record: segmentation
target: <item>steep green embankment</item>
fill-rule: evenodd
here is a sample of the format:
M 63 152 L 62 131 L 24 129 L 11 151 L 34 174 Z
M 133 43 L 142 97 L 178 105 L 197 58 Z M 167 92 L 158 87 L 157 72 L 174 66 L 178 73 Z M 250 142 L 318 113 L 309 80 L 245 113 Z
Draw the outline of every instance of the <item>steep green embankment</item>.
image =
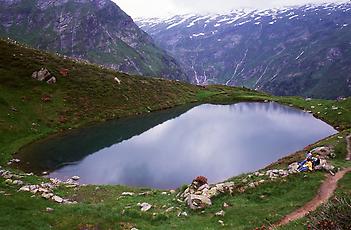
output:
M 232 103 L 239 101 L 254 101 L 273 100 L 310 110 L 328 122 L 341 130 L 348 130 L 351 125 L 351 99 L 340 101 L 311 100 L 307 101 L 301 98 L 273 97 L 269 95 L 245 89 L 220 86 L 200 87 L 174 81 L 129 76 L 95 66 L 77 63 L 31 49 L 26 48 L 4 41 L 0 41 L 0 165 L 4 167 L 13 153 L 26 144 L 34 140 L 45 137 L 50 134 L 71 128 L 77 128 L 92 122 L 99 122 L 109 119 L 157 110 L 192 102 Z M 284 215 L 302 205 L 314 196 L 323 177 L 322 172 L 306 175 L 294 175 L 284 179 L 266 183 L 242 193 L 237 193 L 233 196 L 225 195 L 214 200 L 214 204 L 203 213 L 188 210 L 185 205 L 176 201 L 175 194 L 164 195 L 158 190 L 129 188 L 120 186 L 89 186 L 73 189 L 62 186 L 55 190 L 56 194 L 80 202 L 74 205 L 60 205 L 29 193 L 17 192 L 19 186 L 7 183 L 0 177 L 0 229 L 130 229 L 134 227 L 141 229 L 215 229 L 221 226 L 217 220 L 223 220 L 227 229 L 249 229 L 276 221 Z M 31 73 L 43 67 L 47 68 L 57 79 L 57 83 L 51 85 L 31 79 Z M 320 144 L 335 144 L 338 158 L 335 163 L 342 168 L 346 164 L 343 160 L 345 153 L 344 143 L 335 137 Z M 147 202 L 153 205 L 152 209 L 144 214 L 136 204 L 139 203 Z M 231 204 L 223 218 L 213 215 L 221 209 L 224 202 Z M 46 179 L 34 176 L 25 176 L 22 180 L 27 183 L 37 183 Z M 141 192 L 148 191 L 146 195 L 127 197 L 121 197 L 121 193 L 127 191 Z M 297 156 L 280 161 L 275 167 L 283 167 Z M 240 186 L 246 175 L 230 179 Z M 188 216 L 177 217 L 180 211 L 186 211 Z M 60 74 L 64 68 L 68 70 L 68 76 Z M 343 131 L 339 136 L 344 137 L 349 131 Z M 55 208 L 52 212 L 45 211 L 47 207 Z M 165 212 L 169 207 L 174 207 L 173 211 Z M 114 81 L 115 76 L 120 80 L 121 84 Z

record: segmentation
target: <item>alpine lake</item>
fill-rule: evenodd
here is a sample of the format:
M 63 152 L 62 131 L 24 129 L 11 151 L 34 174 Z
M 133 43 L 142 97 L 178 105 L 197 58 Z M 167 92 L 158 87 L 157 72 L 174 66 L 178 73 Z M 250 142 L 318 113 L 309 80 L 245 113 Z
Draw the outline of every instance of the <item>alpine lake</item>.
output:
M 49 177 L 65 180 L 74 176 L 80 176 L 80 183 L 91 184 L 119 184 L 131 186 L 167 189 L 176 188 L 182 185 L 191 183 L 192 179 L 200 175 L 206 176 L 212 184 L 240 174 L 257 170 L 285 156 L 302 149 L 307 145 L 338 132 L 333 127 L 306 112 L 271 102 L 269 103 L 240 103 L 229 105 L 215 105 L 209 104 L 185 106 L 134 117 L 110 121 L 100 124 L 71 131 L 62 135 L 57 135 L 41 141 L 36 142 L 27 146 L 18 153 L 17 158 L 22 159 L 19 167 L 23 170 L 41 175 L 46 170 Z

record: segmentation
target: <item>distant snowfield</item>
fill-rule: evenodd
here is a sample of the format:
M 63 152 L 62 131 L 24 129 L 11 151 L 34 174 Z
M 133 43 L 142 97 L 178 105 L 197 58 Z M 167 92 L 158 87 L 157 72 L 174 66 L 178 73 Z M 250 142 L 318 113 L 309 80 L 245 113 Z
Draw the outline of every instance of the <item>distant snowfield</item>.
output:
M 333 10 L 343 10 L 346 14 L 350 9 L 348 5 L 339 3 L 326 3 L 322 4 L 309 4 L 297 7 L 281 7 L 277 8 L 256 10 L 252 9 L 240 9 L 232 10 L 226 13 L 220 14 L 216 13 L 198 14 L 187 14 L 161 18 L 138 18 L 135 20 L 141 28 L 151 28 L 157 25 L 158 26 L 162 25 L 167 30 L 177 27 L 182 27 L 186 24 L 185 28 L 191 29 L 198 24 L 202 24 L 204 25 L 201 30 L 196 31 L 189 34 L 189 38 L 197 38 L 205 35 L 204 31 L 211 27 L 215 30 L 218 28 L 229 26 L 234 27 L 250 23 L 257 25 L 272 25 L 276 23 L 281 19 L 286 18 L 290 20 L 300 20 L 304 18 L 307 12 L 314 12 L 318 14 L 320 10 L 328 10 L 330 15 Z M 301 8 L 303 13 L 300 15 L 294 12 L 294 9 L 299 9 L 301 14 Z M 342 28 L 346 27 L 350 24 L 346 23 L 339 25 Z M 349 1 L 340 1 L 344 3 Z

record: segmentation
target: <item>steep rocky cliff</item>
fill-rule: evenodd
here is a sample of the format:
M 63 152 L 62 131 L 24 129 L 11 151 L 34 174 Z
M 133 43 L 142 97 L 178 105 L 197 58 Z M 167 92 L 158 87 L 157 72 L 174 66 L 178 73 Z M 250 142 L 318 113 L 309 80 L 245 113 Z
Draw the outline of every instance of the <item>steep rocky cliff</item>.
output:
M 95 63 L 104 65 L 126 73 L 141 75 L 147 75 L 160 76 L 172 79 L 187 80 L 186 76 L 176 61 L 164 51 L 160 48 L 156 47 L 151 37 L 141 30 L 138 27 L 129 16 L 122 11 L 116 4 L 109 0 L 0 0 L 0 36 L 5 37 L 9 37 L 37 48 L 56 52 Z
M 273 93 L 279 95 L 298 95 L 325 98 L 335 98 L 341 96 L 351 96 L 351 3 L 308 5 L 287 8 L 264 10 L 236 10 L 227 14 L 205 15 L 185 15 L 164 19 L 138 19 L 137 24 L 152 36 L 161 47 L 167 50 L 182 63 L 193 83 L 200 84 L 210 84 L 217 83 L 229 85 L 244 86 Z

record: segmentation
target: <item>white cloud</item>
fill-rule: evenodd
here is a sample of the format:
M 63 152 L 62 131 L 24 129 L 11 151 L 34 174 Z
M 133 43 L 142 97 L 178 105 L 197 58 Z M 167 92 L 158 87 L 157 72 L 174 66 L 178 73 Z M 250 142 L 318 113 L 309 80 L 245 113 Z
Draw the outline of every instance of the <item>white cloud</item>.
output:
M 177 14 L 198 13 L 210 12 L 215 13 L 228 11 L 232 9 L 243 8 L 271 8 L 284 6 L 299 5 L 311 3 L 338 2 L 344 2 L 347 0 L 234 0 L 236 1 L 228 0 L 191 0 L 193 1 L 185 0 L 112 0 L 115 2 L 128 14 L 134 17 L 165 17 Z

